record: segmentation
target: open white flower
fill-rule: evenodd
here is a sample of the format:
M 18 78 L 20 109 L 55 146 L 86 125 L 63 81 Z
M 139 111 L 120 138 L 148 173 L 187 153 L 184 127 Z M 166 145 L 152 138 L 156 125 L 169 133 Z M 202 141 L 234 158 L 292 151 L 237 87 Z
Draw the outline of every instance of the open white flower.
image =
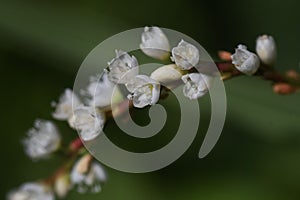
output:
M 35 160 L 36 159 L 46 158 L 48 155 L 58 149 L 61 141 L 61 138 L 58 130 L 54 124 L 50 121 L 42 120 L 36 120 L 34 124 L 34 128 L 30 129 L 27 134 L 27 138 L 26 138 L 22 141 L 24 145 L 26 154 L 31 158 Z
M 170 53 L 170 45 L 168 39 L 161 29 L 157 27 L 153 26 L 154 27 L 145 27 L 141 37 L 142 42 L 140 45 L 141 50 L 147 55 L 154 58 L 158 59 L 163 60 L 169 57 Z
M 81 103 L 78 97 L 73 92 L 71 89 L 66 89 L 62 95 L 60 96 L 59 101 L 58 103 L 54 102 L 53 101 L 52 106 L 56 108 L 54 113 L 52 113 L 53 118 L 60 120 L 66 120 L 70 118 L 73 113 L 73 108 L 74 108 L 78 107 Z
M 172 51 L 172 55 L 171 60 L 175 62 L 177 66 L 181 67 L 184 70 L 188 70 L 194 67 L 198 64 L 200 58 L 199 51 L 195 46 L 183 40 L 181 40 L 178 45 L 178 46 L 173 48 Z
M 17 189 L 10 192 L 7 197 L 8 200 L 54 200 L 54 194 L 44 185 L 40 183 L 36 183 L 32 182 L 33 183 L 25 183 L 22 185 Z
M 198 73 L 192 73 L 182 76 L 182 80 L 185 84 L 183 88 L 183 91 L 184 95 L 190 99 L 195 99 L 199 98 L 203 96 L 208 92 L 210 87 L 212 83 L 213 78 L 207 75 L 202 74 Z
M 109 80 L 108 77 L 107 73 L 104 73 L 99 79 L 99 76 L 94 76 L 90 78 L 90 81 L 86 89 L 81 91 L 82 95 L 86 96 L 86 101 L 87 105 L 97 107 L 104 107 L 108 106 L 112 103 L 114 103 L 118 102 L 122 99 L 122 95 L 119 90 L 118 86 Z
M 96 193 L 101 191 L 101 185 L 107 180 L 107 176 L 106 173 L 103 168 L 100 164 L 94 161 L 87 160 L 85 156 L 75 163 L 70 175 L 71 181 L 71 183 L 77 187 L 78 192 L 82 193 L 91 192 Z M 81 166 L 84 165 L 83 167 Z
M 260 65 L 260 63 L 259 59 L 256 54 L 253 53 L 247 50 L 247 47 L 244 45 L 238 45 L 238 48 L 236 48 L 235 52 L 236 53 L 231 56 L 232 60 L 232 64 L 234 64 L 237 69 L 243 73 L 250 75 L 254 74 L 258 69 Z
M 116 83 L 124 84 L 130 81 L 134 76 L 138 74 L 138 64 L 137 59 L 133 56 L 131 56 L 127 53 L 121 50 L 116 50 L 116 58 L 112 59 L 108 64 L 108 79 L 114 83 L 118 84 Z
M 272 36 L 264 35 L 260 36 L 259 36 L 256 41 L 256 51 L 260 59 L 263 63 L 267 65 L 271 65 L 275 63 L 276 57 L 277 55 L 276 44 Z
M 156 104 L 159 99 L 160 93 L 160 84 L 156 81 L 145 75 L 137 75 L 130 83 L 126 84 L 127 90 L 133 94 L 128 95 L 128 98 L 132 100 L 133 102 L 134 107 L 141 108 L 142 108 L 148 105 L 152 105 Z
M 86 141 L 92 140 L 102 133 L 105 121 L 105 117 L 104 113 L 100 112 L 100 111 L 93 107 L 82 106 L 77 108 L 74 112 L 73 116 L 70 118 L 69 123 L 70 126 L 78 131 L 81 138 Z

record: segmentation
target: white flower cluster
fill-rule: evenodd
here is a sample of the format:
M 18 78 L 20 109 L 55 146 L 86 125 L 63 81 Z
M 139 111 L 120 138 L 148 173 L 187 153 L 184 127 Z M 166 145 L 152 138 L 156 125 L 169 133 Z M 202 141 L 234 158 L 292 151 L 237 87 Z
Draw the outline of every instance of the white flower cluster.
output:
M 148 76 L 139 74 L 138 66 L 139 66 L 136 58 L 123 51 L 116 51 L 116 58 L 109 62 L 107 71 L 109 80 L 117 84 L 124 84 L 130 93 L 128 97 L 133 103 L 133 107 L 142 108 L 146 106 L 155 104 L 158 102 L 160 95 L 161 84 L 167 84 L 173 81 L 177 81 L 181 80 L 186 84 L 183 90 L 185 96 L 191 99 L 196 99 L 204 95 L 209 89 L 212 77 L 205 74 L 188 74 L 190 70 L 198 65 L 200 58 L 200 52 L 195 46 L 183 40 L 180 41 L 177 46 L 171 49 L 170 44 L 167 37 L 161 29 L 157 27 L 145 27 L 144 31 L 141 36 L 141 41 L 140 48 L 145 54 L 156 59 L 164 60 L 169 58 L 175 63 L 160 67 L 153 72 L 150 77 Z M 189 76 L 193 77 L 197 76 L 198 77 L 191 82 Z
M 102 132 L 105 122 L 105 108 L 113 103 L 118 103 L 124 99 L 118 88 L 118 84 L 123 84 L 127 89 L 129 94 L 126 96 L 133 102 L 133 106 L 137 108 L 142 108 L 149 105 L 153 105 L 157 103 L 160 97 L 161 84 L 166 84 L 176 81 L 182 81 L 185 85 L 183 91 L 184 95 L 191 99 L 196 99 L 207 93 L 212 79 L 209 75 L 196 73 L 189 73 L 189 70 L 198 65 L 200 58 L 200 52 L 195 46 L 183 40 L 180 41 L 177 46 L 171 49 L 170 44 L 167 37 L 161 29 L 157 27 L 145 27 L 144 31 L 141 35 L 141 40 L 140 49 L 147 55 L 157 59 L 162 59 L 170 58 L 174 63 L 160 67 L 153 72 L 150 76 L 139 74 L 139 65 L 136 58 L 121 50 L 116 50 L 116 56 L 112 60 L 108 62 L 108 66 L 104 71 L 102 76 L 91 77 L 89 83 L 86 88 L 80 91 L 80 94 L 85 97 L 83 103 L 70 89 L 66 89 L 60 98 L 58 103 L 53 103 L 56 109 L 52 116 L 56 119 L 68 121 L 69 125 L 78 131 L 83 140 L 93 140 Z M 113 96 L 113 89 L 115 95 Z
M 9 200 L 55 200 L 55 194 L 60 198 L 64 198 L 72 187 L 76 187 L 79 193 L 85 193 L 89 192 L 96 193 L 100 192 L 102 188 L 102 184 L 107 180 L 107 176 L 105 171 L 102 166 L 98 163 L 92 160 L 92 156 L 88 154 L 79 159 L 75 164 L 69 175 L 68 174 L 64 174 L 58 177 L 55 181 L 53 188 L 49 185 L 45 183 L 41 182 L 30 182 L 22 184 L 18 189 L 15 189 L 8 193 L 7 198 Z
M 183 40 L 180 41 L 177 46 L 171 49 L 170 48 L 169 42 L 166 36 L 158 27 L 146 27 L 142 36 L 142 42 L 140 46 L 143 52 L 147 55 L 151 57 L 160 59 L 164 58 L 165 59 L 168 54 L 164 54 L 160 51 L 156 51 L 162 49 L 166 52 L 171 52 L 170 60 L 174 62 L 174 64 L 165 65 L 157 69 L 152 73 L 150 77 L 160 83 L 168 84 L 175 81 L 182 80 L 185 85 L 183 89 L 183 94 L 190 99 L 196 99 L 202 96 L 207 93 L 212 83 L 213 78 L 211 75 L 202 73 L 189 73 L 189 70 L 199 65 L 200 57 L 200 53 L 197 47 Z M 154 101 L 148 101 L 150 105 L 152 105 Z M 145 35 L 148 36 L 146 41 L 145 39 Z M 157 55 L 161 52 L 161 56 Z
M 30 182 L 22 185 L 17 189 L 12 191 L 7 195 L 7 199 L 10 200 L 54 200 L 54 195 L 48 187 L 47 189 L 47 186 L 41 183 L 36 182 Z
M 84 97 L 82 100 L 70 89 L 66 89 L 60 97 L 58 102 L 53 102 L 52 106 L 56 108 L 52 115 L 54 119 L 59 120 L 67 121 L 70 127 L 77 130 L 82 140 L 88 141 L 96 138 L 101 134 L 106 120 L 105 111 L 110 104 L 119 102 L 122 98 L 118 89 L 113 82 L 108 79 L 108 74 L 104 73 L 101 77 L 97 76 L 91 78 L 85 89 L 79 92 Z M 74 166 L 72 171 L 68 170 L 59 175 L 51 185 L 42 183 L 25 183 L 20 188 L 9 193 L 7 197 L 10 200 L 53 200 L 56 195 L 61 198 L 65 196 L 71 188 L 78 186 L 78 192 L 100 192 L 102 183 L 106 181 L 106 174 L 102 166 L 94 161 L 90 164 L 92 162 L 86 162 L 81 158 Z M 26 154 L 33 160 L 37 160 L 46 158 L 61 147 L 61 136 L 58 129 L 52 121 L 37 119 L 34 124 L 34 127 L 29 130 L 26 137 L 22 142 L 24 146 Z M 80 166 L 86 165 L 85 172 L 76 170 Z M 112 96 L 114 90 L 114 99 Z
M 115 83 L 121 84 L 125 84 L 126 87 L 131 94 L 127 96 L 133 100 L 133 105 L 136 107 L 141 108 L 146 106 L 155 104 L 159 98 L 160 87 L 158 82 L 145 75 L 139 75 L 138 64 L 137 60 L 134 56 L 130 57 L 129 54 L 122 51 L 116 51 L 116 57 L 112 61 L 108 63 L 108 78 Z
M 77 186 L 77 189 L 79 193 L 84 193 L 89 192 L 96 193 L 101 191 L 101 185 L 107 180 L 107 176 L 106 173 L 103 168 L 100 164 L 96 162 L 91 160 L 91 156 L 90 155 L 86 155 L 77 161 L 74 166 L 71 172 L 70 178 L 73 185 Z
M 95 140 L 103 131 L 106 121 L 106 117 L 107 111 L 111 111 L 111 105 L 119 104 L 125 99 L 119 89 L 119 85 L 124 85 L 127 90 L 127 98 L 131 101 L 133 106 L 137 108 L 142 108 L 156 104 L 159 100 L 161 95 L 160 92 L 163 87 L 171 88 L 179 82 L 184 84 L 183 89 L 183 94 L 188 98 L 192 100 L 202 97 L 208 92 L 213 83 L 214 76 L 203 69 L 201 73 L 196 71 L 201 68 L 200 61 L 200 51 L 196 46 L 183 40 L 179 41 L 178 45 L 172 48 L 165 33 L 159 27 L 145 27 L 144 31 L 141 35 L 141 41 L 140 48 L 147 55 L 153 58 L 163 60 L 169 59 L 169 64 L 160 67 L 152 72 L 150 76 L 139 73 L 139 64 L 137 58 L 121 50 L 116 50 L 116 56 L 109 62 L 107 67 L 101 75 L 91 77 L 86 87 L 79 91 L 82 99 L 78 96 L 70 89 L 66 89 L 60 97 L 58 102 L 53 102 L 52 106 L 56 108 L 52 115 L 54 119 L 59 120 L 67 121 L 70 127 L 78 131 L 81 139 L 85 141 Z M 59 197 L 64 197 L 73 186 L 77 187 L 78 192 L 99 192 L 103 183 L 107 180 L 107 176 L 104 170 L 100 164 L 95 162 L 90 154 L 86 154 L 79 159 L 74 165 L 72 169 L 67 169 L 64 173 L 60 174 L 50 186 L 43 183 L 28 183 L 24 184 L 18 189 L 13 191 L 8 194 L 8 200 L 54 200 L 54 192 Z M 33 128 L 28 131 L 27 136 L 23 141 L 26 153 L 31 159 L 36 160 L 46 158 L 52 153 L 60 148 L 61 138 L 59 131 L 53 122 L 45 120 L 36 120 Z M 258 38 L 256 44 L 256 50 L 257 54 L 248 51 L 246 45 L 238 45 L 234 53 L 231 57 L 232 63 L 238 70 L 248 75 L 254 74 L 258 69 L 261 63 L 267 66 L 274 64 L 276 56 L 276 46 L 274 40 L 271 36 L 263 35 Z
M 199 50 L 193 45 L 183 40 L 180 41 L 177 46 L 171 49 L 170 44 L 167 37 L 161 29 L 157 27 L 145 27 L 144 31 L 141 36 L 141 41 L 140 48 L 147 55 L 154 58 L 163 60 L 168 59 L 173 62 L 163 66 L 155 70 L 150 76 L 139 74 L 139 65 L 136 58 L 121 50 L 116 50 L 116 57 L 108 62 L 108 66 L 101 75 L 91 77 L 86 87 L 79 91 L 82 99 L 70 89 L 66 89 L 60 97 L 58 102 L 53 102 L 52 106 L 56 108 L 52 115 L 54 119 L 59 120 L 67 121 L 70 127 L 77 130 L 82 140 L 87 141 L 95 139 L 102 133 L 106 120 L 106 111 L 110 109 L 110 105 L 120 103 L 124 98 L 119 89 L 119 85 L 122 84 L 128 89 L 127 98 L 132 101 L 134 107 L 139 108 L 155 104 L 159 101 L 160 97 L 161 84 L 167 84 L 176 81 L 180 81 L 185 84 L 183 91 L 184 95 L 191 99 L 196 99 L 204 95 L 208 91 L 210 80 L 208 75 L 197 73 L 191 73 L 188 71 L 198 65 L 200 58 Z M 106 174 L 101 165 L 91 160 L 91 156 L 88 154 L 77 161 L 70 172 L 70 176 L 63 174 L 56 178 L 53 188 L 57 196 L 64 197 L 68 191 L 73 186 L 77 186 L 79 192 L 99 192 L 101 189 L 101 185 L 106 179 Z M 61 139 L 59 132 L 53 122 L 42 120 L 37 120 L 34 128 L 30 129 L 28 133 L 28 137 L 23 141 L 26 153 L 33 159 L 39 159 L 47 157 L 60 147 Z M 9 199 L 54 199 L 53 194 L 41 184 L 37 183 L 31 184 L 28 183 L 23 186 L 9 195 Z
M 258 69 L 260 66 L 260 61 L 265 65 L 270 66 L 274 64 L 276 59 L 276 45 L 274 40 L 272 36 L 264 35 L 257 37 L 256 44 L 256 50 L 257 56 L 256 54 L 249 51 L 248 51 L 246 46 L 241 44 L 236 48 L 235 53 L 231 56 L 232 62 L 238 70 L 245 74 L 250 75 L 255 74 Z
M 64 120 L 68 121 L 70 127 L 77 130 L 81 138 L 86 141 L 95 139 L 97 137 L 101 134 L 104 127 L 106 121 L 105 110 L 113 103 L 117 103 L 123 99 L 123 98 L 117 86 L 110 79 L 116 80 L 115 76 L 111 77 L 108 73 L 103 73 L 102 76 L 92 76 L 86 88 L 82 89 L 80 93 L 84 98 L 83 102 L 79 98 L 72 90 L 66 89 L 59 99 L 59 103 L 53 103 L 53 106 L 56 108 L 54 113 L 52 115 L 55 119 L 60 120 Z M 127 59 L 127 57 L 123 57 L 122 53 L 122 57 Z M 121 63 L 125 65 L 127 64 Z

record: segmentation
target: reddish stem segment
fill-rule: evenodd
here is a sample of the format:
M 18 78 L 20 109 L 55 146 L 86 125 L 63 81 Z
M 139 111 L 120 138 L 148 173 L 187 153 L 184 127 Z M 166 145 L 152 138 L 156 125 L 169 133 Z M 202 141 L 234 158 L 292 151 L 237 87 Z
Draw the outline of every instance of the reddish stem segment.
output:
M 75 152 L 81 148 L 82 146 L 83 148 L 83 143 L 80 137 L 77 138 L 70 143 L 69 148 L 71 152 L 74 152 L 75 150 Z
M 80 137 L 79 136 L 72 141 L 71 142 L 69 146 L 69 151 L 67 154 L 67 158 L 63 164 L 51 175 L 46 179 L 42 181 L 48 185 L 53 185 L 58 177 L 65 174 L 70 168 L 74 160 L 77 156 L 79 151 L 83 146 L 83 143 Z

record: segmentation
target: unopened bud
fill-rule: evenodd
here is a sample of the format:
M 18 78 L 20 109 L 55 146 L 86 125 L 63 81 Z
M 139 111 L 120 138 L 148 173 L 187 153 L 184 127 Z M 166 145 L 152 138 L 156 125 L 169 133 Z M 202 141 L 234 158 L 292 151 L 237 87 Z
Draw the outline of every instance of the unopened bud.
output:
M 184 73 L 177 65 L 173 64 L 168 64 L 170 65 L 165 65 L 161 67 L 160 67 L 154 71 L 152 73 L 150 77 L 151 78 L 161 83 L 169 83 L 178 80 L 180 80 L 182 76 Z
M 288 70 L 286 73 L 286 75 L 287 77 L 292 79 L 299 80 L 300 78 L 300 76 L 298 72 L 294 70 Z
M 54 190 L 59 198 L 64 198 L 67 194 L 71 188 L 71 184 L 69 176 L 67 174 L 63 174 L 57 178 L 54 184 Z
M 232 55 L 230 52 L 226 51 L 220 51 L 219 50 L 218 55 L 221 60 L 228 61 L 232 60 L 231 59 L 231 55 Z
M 76 168 L 76 171 L 81 174 L 85 174 L 89 169 L 91 162 L 93 158 L 90 154 L 88 154 L 84 156 L 78 161 Z
M 287 83 L 276 83 L 273 87 L 273 91 L 278 94 L 282 94 L 282 95 L 294 93 L 296 90 L 297 89 L 293 86 Z
M 262 62 L 263 63 L 267 65 L 271 65 L 275 63 L 277 52 L 276 48 L 276 44 L 272 36 L 264 35 L 257 37 L 256 46 L 256 51 L 259 57 Z

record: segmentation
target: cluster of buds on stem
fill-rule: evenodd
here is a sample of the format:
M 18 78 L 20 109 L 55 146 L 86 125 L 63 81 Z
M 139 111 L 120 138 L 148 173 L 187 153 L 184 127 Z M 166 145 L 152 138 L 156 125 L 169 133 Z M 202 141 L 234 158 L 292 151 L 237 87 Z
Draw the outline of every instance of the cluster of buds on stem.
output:
M 261 65 L 262 62 L 265 65 L 270 66 L 274 65 L 276 58 L 276 45 L 274 40 L 272 36 L 264 35 L 263 36 L 259 36 L 256 41 L 256 54 L 252 52 L 247 49 L 247 46 L 241 44 L 236 48 L 235 52 L 231 57 L 232 63 L 236 68 L 238 70 L 243 73 L 247 75 L 251 75 L 255 74 Z M 226 52 L 222 52 L 219 57 L 227 59 L 228 55 Z
M 56 196 L 64 198 L 72 188 L 76 188 L 79 193 L 94 192 L 100 192 L 103 183 L 108 179 L 104 169 L 90 154 L 83 150 L 83 141 L 90 141 L 99 137 L 105 127 L 110 109 L 114 105 L 125 105 L 124 102 L 129 101 L 134 108 L 142 108 L 156 104 L 162 96 L 162 88 L 171 89 L 177 85 L 171 85 L 178 82 L 183 85 L 183 95 L 191 100 L 200 98 L 207 94 L 215 78 L 213 74 L 201 72 L 200 57 L 200 51 L 196 46 L 186 41 L 182 40 L 172 48 L 166 34 L 158 27 L 146 27 L 141 35 L 140 48 L 146 55 L 159 60 L 163 60 L 170 63 L 160 66 L 149 75 L 139 74 L 139 63 L 137 58 L 122 50 L 116 50 L 116 56 L 107 63 L 107 68 L 99 75 L 92 76 L 85 88 L 80 89 L 80 94 L 76 94 L 70 89 L 66 89 L 61 95 L 58 101 L 51 104 L 55 109 L 51 116 L 56 120 L 65 121 L 71 128 L 79 133 L 80 139 L 76 136 L 65 153 L 66 161 L 55 173 L 45 180 L 26 183 L 22 185 L 17 189 L 10 192 L 7 196 L 8 200 L 54 200 Z M 234 54 L 225 51 L 219 52 L 219 57 L 226 62 L 216 63 L 224 79 L 237 74 L 257 75 L 259 70 L 263 65 L 263 77 L 274 82 L 273 91 L 280 94 L 291 94 L 299 89 L 300 75 L 296 72 L 290 72 L 283 76 L 274 71 L 272 67 L 276 59 L 276 45 L 272 36 L 263 35 L 257 38 L 256 45 L 256 53 L 249 51 L 245 45 L 238 45 Z M 62 137 L 53 121 L 37 119 L 33 128 L 28 131 L 27 136 L 23 141 L 26 153 L 31 159 L 36 161 L 42 159 L 49 158 L 52 153 L 62 149 Z M 123 95 L 120 90 L 120 84 L 127 89 L 127 94 Z M 121 107 L 118 111 L 122 112 Z
M 271 80 L 273 84 L 273 91 L 278 94 L 290 94 L 299 91 L 300 81 L 299 74 L 295 71 L 291 70 L 285 74 L 281 74 L 275 70 L 274 66 L 276 61 L 277 55 L 277 49 L 275 41 L 273 37 L 269 35 L 262 35 L 257 38 L 256 43 L 256 53 L 249 51 L 245 45 L 239 44 L 235 51 L 234 55 L 226 51 L 220 51 L 219 54 L 220 59 L 224 62 L 219 64 L 219 68 L 222 75 L 223 80 L 230 78 L 234 76 L 242 74 L 251 75 L 257 75 L 262 77 L 267 80 Z M 231 62 L 235 68 L 230 68 L 232 67 L 225 62 Z

